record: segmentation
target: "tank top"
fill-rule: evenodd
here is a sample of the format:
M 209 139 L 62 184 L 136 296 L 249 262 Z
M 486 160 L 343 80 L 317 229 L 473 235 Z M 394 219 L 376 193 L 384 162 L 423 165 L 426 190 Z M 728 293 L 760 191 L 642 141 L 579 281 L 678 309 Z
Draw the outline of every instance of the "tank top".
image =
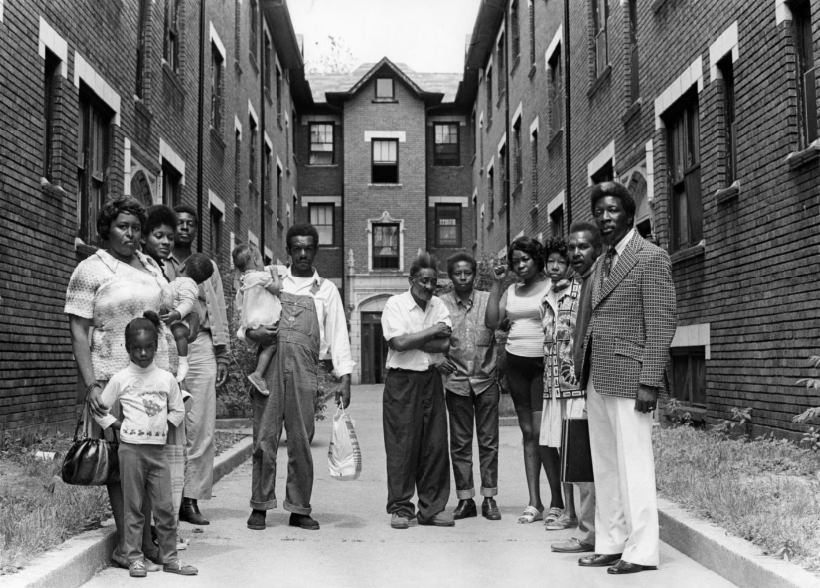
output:
M 509 353 L 524 357 L 539 357 L 544 355 L 544 333 L 542 325 L 542 300 L 549 286 L 549 280 L 543 281 L 543 287 L 536 290 L 527 296 L 517 296 L 518 284 L 512 284 L 507 291 L 506 314 L 510 321 L 511 325 L 505 349 Z

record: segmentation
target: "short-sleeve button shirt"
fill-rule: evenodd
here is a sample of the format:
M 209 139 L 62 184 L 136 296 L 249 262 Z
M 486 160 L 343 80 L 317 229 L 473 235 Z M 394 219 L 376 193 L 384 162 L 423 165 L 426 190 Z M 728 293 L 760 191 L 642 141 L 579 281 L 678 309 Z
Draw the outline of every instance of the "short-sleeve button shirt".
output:
M 439 297 L 433 296 L 424 309 L 419 307 L 409 290 L 404 293 L 392 296 L 387 300 L 382 314 L 381 323 L 385 340 L 389 341 L 395 337 L 406 335 L 422 331 L 440 322 L 452 326 L 449 314 L 445 305 Z M 400 351 L 390 348 L 387 355 L 386 367 L 416 371 L 425 371 L 433 365 L 437 359 L 441 358 L 441 354 L 431 354 L 418 349 Z

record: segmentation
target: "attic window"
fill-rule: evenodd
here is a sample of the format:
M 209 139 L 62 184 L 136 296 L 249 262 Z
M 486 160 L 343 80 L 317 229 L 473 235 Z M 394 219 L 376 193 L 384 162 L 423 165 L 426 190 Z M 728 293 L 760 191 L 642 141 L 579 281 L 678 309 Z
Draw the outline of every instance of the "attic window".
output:
M 376 100 L 391 101 L 395 99 L 394 88 L 394 80 L 391 78 L 376 78 Z

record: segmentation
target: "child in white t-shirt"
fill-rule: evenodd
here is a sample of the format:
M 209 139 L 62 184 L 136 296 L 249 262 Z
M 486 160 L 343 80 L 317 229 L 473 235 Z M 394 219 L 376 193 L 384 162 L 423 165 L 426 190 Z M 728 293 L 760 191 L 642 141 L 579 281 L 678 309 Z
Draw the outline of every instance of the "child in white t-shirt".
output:
M 262 326 L 273 326 L 278 323 L 281 313 L 281 303 L 278 297 L 281 287 L 281 281 L 275 271 L 266 271 L 260 252 L 255 246 L 242 244 L 236 247 L 232 253 L 235 268 L 240 274 L 240 286 L 237 290 L 236 301 L 236 308 L 241 310 L 240 327 L 237 333 L 238 337 L 244 340 L 244 331 Z M 274 344 L 260 349 L 255 370 L 247 378 L 261 394 L 266 396 L 270 393 L 265 382 L 264 375 L 278 347 Z
M 120 535 L 120 552 L 129 559 L 129 574 L 133 577 L 144 577 L 147 571 L 154 571 L 159 568 L 145 559 L 141 550 L 143 525 L 150 523 L 143 518 L 142 505 L 147 495 L 151 501 L 158 540 L 159 556 L 165 572 L 194 576 L 198 571 L 195 567 L 180 563 L 177 554 L 177 530 L 171 490 L 170 470 L 163 449 L 167 439 L 169 424 L 177 426 L 183 421 L 185 414 L 179 386 L 173 374 L 158 367 L 153 362 L 157 347 L 160 318 L 152 311 L 146 311 L 143 317 L 133 319 L 125 328 L 125 345 L 132 363 L 112 376 L 101 395 L 102 404 L 109 407 L 118 400 L 122 414 L 122 422 L 109 414 L 94 417 L 103 430 L 110 427 L 119 430 L 119 466 L 124 505 L 124 522 Z
M 199 286 L 213 275 L 213 263 L 207 255 L 200 253 L 194 253 L 185 262 L 182 275 L 170 282 L 174 297 L 172 310 L 161 316 L 162 320 L 168 324 L 175 340 L 179 360 L 177 372 L 177 381 L 182 382 L 187 374 L 189 368 L 188 363 L 188 343 L 196 338 L 199 328 L 198 300 Z

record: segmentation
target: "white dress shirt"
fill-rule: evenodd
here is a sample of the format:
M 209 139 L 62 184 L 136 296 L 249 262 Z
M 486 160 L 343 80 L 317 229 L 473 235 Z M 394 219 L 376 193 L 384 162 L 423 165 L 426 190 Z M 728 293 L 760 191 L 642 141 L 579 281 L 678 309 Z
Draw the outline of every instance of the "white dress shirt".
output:
M 404 293 L 392 296 L 386 301 L 381 320 L 384 338 L 388 342 L 395 337 L 406 335 L 422 331 L 440 322 L 452 327 L 452 323 L 446 306 L 440 298 L 433 296 L 424 310 L 418 305 L 409 290 Z M 423 372 L 433 365 L 435 361 L 443 356 L 439 353 L 432 354 L 418 349 L 412 349 L 400 351 L 390 348 L 387 355 L 386 368 L 402 369 Z

